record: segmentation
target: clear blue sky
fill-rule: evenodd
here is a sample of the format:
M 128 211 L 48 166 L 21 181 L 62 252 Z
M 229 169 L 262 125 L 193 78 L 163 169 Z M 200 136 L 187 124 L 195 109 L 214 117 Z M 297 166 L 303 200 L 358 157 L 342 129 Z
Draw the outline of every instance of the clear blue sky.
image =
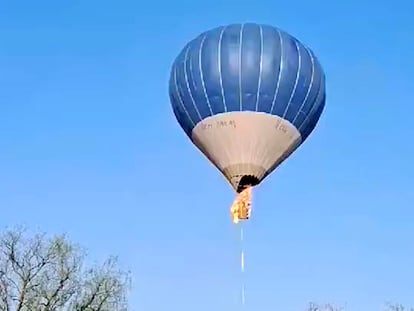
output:
M 326 71 L 328 95 L 326 109 L 314 133 L 304 145 L 256 189 L 252 217 L 246 228 L 247 310 L 302 310 L 309 300 L 345 302 L 352 310 L 378 310 L 387 299 L 414 305 L 413 287 L 414 233 L 413 225 L 414 173 L 413 121 L 414 26 L 411 1 L 273 1 L 104 1 L 89 0 L 35 1 L 0 0 L 0 227 L 22 224 L 50 232 L 67 232 L 71 238 L 88 248 L 90 260 L 101 260 L 111 254 L 119 255 L 122 265 L 133 272 L 133 288 L 130 298 L 134 310 L 158 311 L 171 310 L 239 310 L 238 230 L 229 222 L 228 207 L 233 198 L 232 190 L 223 178 L 189 142 L 175 121 L 168 99 L 168 84 L 170 65 L 182 46 L 200 32 L 222 24 L 247 21 L 273 24 L 296 36 L 315 51 Z

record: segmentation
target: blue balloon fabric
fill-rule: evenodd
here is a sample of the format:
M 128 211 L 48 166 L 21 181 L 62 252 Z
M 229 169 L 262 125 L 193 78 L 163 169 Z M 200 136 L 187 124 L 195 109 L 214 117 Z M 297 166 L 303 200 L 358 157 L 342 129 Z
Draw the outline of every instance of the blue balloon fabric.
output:
M 290 122 L 300 132 L 303 143 L 314 129 L 324 108 L 326 96 L 324 72 L 317 58 L 311 50 L 293 36 L 275 27 L 267 25 L 250 23 L 222 26 L 202 33 L 184 47 L 172 65 L 169 87 L 169 94 L 174 113 L 181 127 L 190 138 L 193 128 L 201 121 L 208 117 L 223 113 L 237 111 L 253 111 L 276 115 Z

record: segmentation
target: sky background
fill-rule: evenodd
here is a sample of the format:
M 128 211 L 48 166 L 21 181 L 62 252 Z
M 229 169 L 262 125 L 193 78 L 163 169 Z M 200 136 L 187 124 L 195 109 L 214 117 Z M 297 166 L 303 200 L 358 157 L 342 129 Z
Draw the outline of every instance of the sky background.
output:
M 89 261 L 101 261 L 111 254 L 118 255 L 122 266 L 132 271 L 133 281 L 130 302 L 133 310 L 157 311 L 172 310 L 240 310 L 239 231 L 229 220 L 228 209 L 234 194 L 222 176 L 189 141 L 174 119 L 168 96 L 168 82 L 171 64 L 185 43 L 206 29 L 233 22 L 260 22 L 281 27 L 311 47 L 324 67 L 327 80 L 327 105 L 319 124 L 309 139 L 255 190 L 252 218 L 246 225 L 246 310 L 304 310 L 309 301 L 330 301 L 349 306 L 349 310 L 378 310 L 388 300 L 414 305 L 414 230 L 413 226 L 414 172 L 413 122 L 414 28 L 412 1 L 242 1 L 156 1 L 124 1 L 86 0 L 36 1 L 0 0 L 0 229 L 20 224 L 51 233 L 67 232 L 70 238 L 89 250 Z

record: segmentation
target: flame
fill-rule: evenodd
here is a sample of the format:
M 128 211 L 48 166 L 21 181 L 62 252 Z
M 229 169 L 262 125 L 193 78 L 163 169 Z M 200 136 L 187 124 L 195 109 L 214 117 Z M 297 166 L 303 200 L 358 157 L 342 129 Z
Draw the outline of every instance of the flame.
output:
M 251 187 L 247 186 L 244 190 L 237 194 L 237 195 L 230 208 L 230 212 L 233 222 L 233 223 L 237 224 L 240 220 L 244 220 L 249 219 L 251 211 L 250 207 L 251 205 Z

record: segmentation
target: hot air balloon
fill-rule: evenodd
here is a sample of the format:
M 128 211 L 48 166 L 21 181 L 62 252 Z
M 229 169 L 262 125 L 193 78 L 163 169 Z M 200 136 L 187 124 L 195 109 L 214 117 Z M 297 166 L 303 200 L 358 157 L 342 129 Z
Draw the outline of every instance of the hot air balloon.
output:
M 325 76 L 321 65 L 312 50 L 293 36 L 278 28 L 269 25 L 250 23 L 221 26 L 204 32 L 186 44 L 173 63 L 169 83 L 169 95 L 174 114 L 179 124 L 189 138 L 225 177 L 239 195 L 260 183 L 297 149 L 313 131 L 325 106 Z M 248 219 L 250 204 L 249 200 L 237 198 L 232 213 L 237 213 L 236 219 Z

